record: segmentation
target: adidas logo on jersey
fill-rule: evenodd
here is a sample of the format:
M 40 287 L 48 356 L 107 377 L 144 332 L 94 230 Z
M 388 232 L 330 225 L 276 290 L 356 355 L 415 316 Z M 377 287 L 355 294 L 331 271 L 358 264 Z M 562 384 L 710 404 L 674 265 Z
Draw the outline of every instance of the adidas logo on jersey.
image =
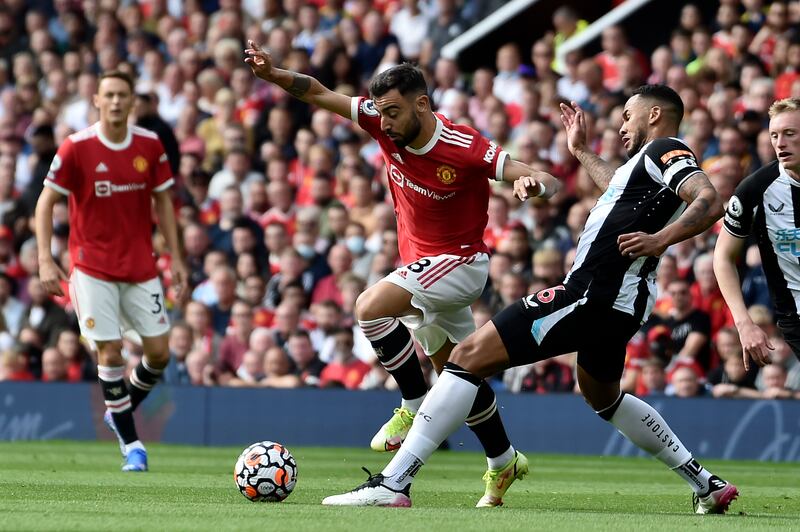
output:
M 399 163 L 404 164 L 404 162 L 400 154 L 395 152 L 391 154 L 393 158 L 399 162 Z
M 102 162 L 100 162 L 97 166 L 95 170 L 98 173 L 108 172 L 109 171 L 107 166 Z

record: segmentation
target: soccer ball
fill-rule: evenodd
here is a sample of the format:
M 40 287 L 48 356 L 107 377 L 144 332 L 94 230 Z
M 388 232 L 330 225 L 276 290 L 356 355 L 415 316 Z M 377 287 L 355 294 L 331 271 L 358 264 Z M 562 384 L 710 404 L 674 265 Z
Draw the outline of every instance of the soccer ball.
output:
M 262 441 L 251 445 L 242 452 L 235 465 L 234 472 L 234 479 L 239 490 L 247 499 L 256 502 L 260 501 L 277 502 L 284 500 L 291 493 L 295 486 L 297 475 L 297 467 L 296 462 L 290 451 L 278 443 L 270 441 Z

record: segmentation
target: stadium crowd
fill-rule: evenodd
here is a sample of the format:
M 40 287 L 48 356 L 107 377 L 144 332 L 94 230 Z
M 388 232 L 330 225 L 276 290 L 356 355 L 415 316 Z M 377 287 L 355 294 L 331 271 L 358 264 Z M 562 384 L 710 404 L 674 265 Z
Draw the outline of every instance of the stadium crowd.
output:
M 573 260 L 576 241 L 600 192 L 569 152 L 558 109 L 559 101 L 576 101 L 589 111 L 595 152 L 617 167 L 625 158 L 618 132 L 624 100 L 642 83 L 666 83 L 678 91 L 686 107 L 681 134 L 726 202 L 744 176 L 776 158 L 766 129 L 768 106 L 776 99 L 800 95 L 800 1 L 722 0 L 709 21 L 691 2 L 682 7 L 679 28 L 648 56 L 627 41 L 624 26 L 604 29 L 599 55 L 573 51 L 557 62 L 555 50 L 587 24 L 573 8 L 561 7 L 552 14 L 553 29 L 526 50 L 511 42 L 497 49 L 495 63 L 467 73 L 439 53 L 443 45 L 504 2 L 467 0 L 262 0 L 146 1 L 93 0 L 5 1 L 0 8 L 0 349 L 0 380 L 94 381 L 96 369 L 89 348 L 80 340 L 69 297 L 51 299 L 40 284 L 32 213 L 56 148 L 68 135 L 97 121 L 91 101 L 101 71 L 120 68 L 137 78 L 134 122 L 159 133 L 176 177 L 174 203 L 190 272 L 191 299 L 175 302 L 163 237 L 153 234 L 174 323 L 170 338 L 172 360 L 163 377 L 170 384 L 285 387 L 328 386 L 362 389 L 395 387 L 352 318 L 355 300 L 364 289 L 400 265 L 386 173 L 377 145 L 363 131 L 328 111 L 313 108 L 256 79 L 242 60 L 246 39 L 266 45 L 279 65 L 315 76 L 328 87 L 353 96 L 364 94 L 372 74 L 401 61 L 416 61 L 427 71 L 434 107 L 453 121 L 469 124 L 505 148 L 515 158 L 561 178 L 565 187 L 550 203 L 536 198 L 521 204 L 502 183 L 494 183 L 485 238 L 492 252 L 488 285 L 473 312 L 478 326 L 523 295 L 560 283 Z M 711 255 L 720 223 L 704 235 L 669 248 L 658 269 L 659 297 L 652 317 L 630 344 L 623 387 L 640 395 L 789 398 L 800 394 L 800 364 L 776 329 L 757 247 L 750 245 L 742 271 L 745 297 L 753 319 L 771 335 L 774 364 L 745 371 L 738 335 L 714 277 Z M 538 393 L 575 391 L 574 357 L 567 356 L 507 371 L 492 382 L 497 389 Z M 65 201 L 54 212 L 53 255 L 69 268 L 67 209 Z M 127 338 L 124 345 L 132 368 L 140 360 L 141 346 Z

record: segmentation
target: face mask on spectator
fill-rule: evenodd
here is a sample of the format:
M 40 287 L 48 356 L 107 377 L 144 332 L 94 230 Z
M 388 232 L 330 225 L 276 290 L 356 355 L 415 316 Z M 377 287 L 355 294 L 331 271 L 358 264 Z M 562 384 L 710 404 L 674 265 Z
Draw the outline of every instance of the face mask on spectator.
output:
M 360 255 L 364 252 L 365 246 L 365 237 L 356 235 L 347 238 L 345 244 L 349 251 L 355 255 Z
M 305 244 L 300 244 L 296 246 L 296 250 L 304 259 L 309 260 L 313 258 L 316 253 L 314 249 L 311 245 Z

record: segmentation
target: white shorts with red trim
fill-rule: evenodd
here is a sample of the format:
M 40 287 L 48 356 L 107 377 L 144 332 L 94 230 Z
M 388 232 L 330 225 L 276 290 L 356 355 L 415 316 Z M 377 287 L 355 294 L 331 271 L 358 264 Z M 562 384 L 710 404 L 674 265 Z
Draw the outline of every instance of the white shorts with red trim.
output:
M 486 253 L 480 252 L 471 256 L 443 255 L 422 258 L 413 263 L 397 269 L 388 275 L 385 280 L 401 287 L 412 294 L 411 304 L 423 312 L 422 317 L 414 316 L 400 318 L 401 322 L 408 327 L 425 352 L 429 356 L 437 352 L 444 344 L 447 339 L 454 343 L 460 343 L 476 329 L 470 306 L 478 299 L 484 288 L 488 277 L 489 257 Z
M 70 280 L 71 299 L 74 303 L 82 336 L 95 342 L 118 340 L 122 338 L 122 331 L 133 329 L 143 337 L 157 337 L 168 333 L 170 326 L 166 312 L 162 285 L 157 277 L 141 283 L 112 282 L 95 278 L 74 268 Z

